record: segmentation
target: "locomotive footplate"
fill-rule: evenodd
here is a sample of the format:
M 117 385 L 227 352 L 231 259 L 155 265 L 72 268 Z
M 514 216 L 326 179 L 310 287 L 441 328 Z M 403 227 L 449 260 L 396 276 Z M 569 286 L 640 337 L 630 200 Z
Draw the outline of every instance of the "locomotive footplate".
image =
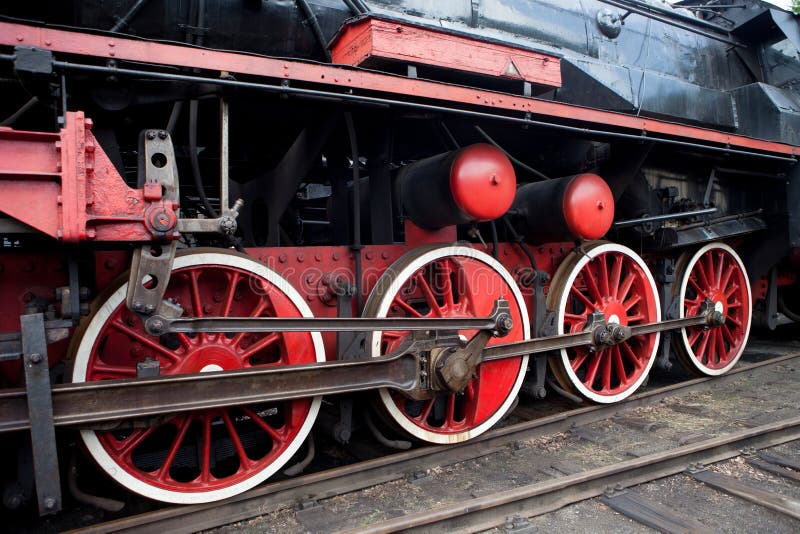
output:
M 616 324 L 595 319 L 591 328 L 582 332 L 527 340 L 484 347 L 489 338 L 505 335 L 511 327 L 505 301 L 499 299 L 492 315 L 483 319 L 452 319 L 464 328 L 474 328 L 474 320 L 485 326 L 467 343 L 453 330 L 441 331 L 443 319 L 424 320 L 428 330 L 422 330 L 423 319 L 326 319 L 327 325 L 319 319 L 278 320 L 272 324 L 268 318 L 257 322 L 277 327 L 304 330 L 358 327 L 369 330 L 394 329 L 412 330 L 404 344 L 392 354 L 363 360 L 339 361 L 146 378 L 59 384 L 52 387 L 53 423 L 57 426 L 75 425 L 88 426 L 134 418 L 251 403 L 276 401 L 387 388 L 398 390 L 412 398 L 427 399 L 438 390 L 458 390 L 462 377 L 479 363 L 579 346 L 594 346 L 619 343 L 630 337 L 701 325 L 711 328 L 721 326 L 720 313 L 706 307 L 701 314 L 692 317 L 631 326 L 621 331 Z M 30 429 L 25 389 L 0 392 L 0 433 Z M 193 324 L 204 331 L 231 331 L 230 321 L 251 321 L 251 319 L 220 319 L 211 324 L 207 318 L 195 324 L 188 319 L 172 322 L 178 328 L 186 328 Z M 451 358 L 461 358 L 461 362 L 451 363 L 441 357 L 443 347 Z

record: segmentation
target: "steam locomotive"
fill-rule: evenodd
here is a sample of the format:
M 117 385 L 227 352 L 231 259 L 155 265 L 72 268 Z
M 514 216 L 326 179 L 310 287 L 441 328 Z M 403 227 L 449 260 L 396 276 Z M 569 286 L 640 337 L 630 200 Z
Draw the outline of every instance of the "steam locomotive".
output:
M 738 363 L 754 324 L 767 329 L 799 319 L 800 183 L 796 164 L 800 145 L 800 29 L 793 15 L 759 0 L 473 0 L 144 0 L 28 1 L 0 6 L 0 235 L 0 429 L 4 453 L 21 461 L 0 467 L 5 507 L 19 510 L 34 498 L 43 514 L 60 510 L 65 445 L 73 441 L 113 480 L 129 491 L 169 503 L 198 503 L 225 499 L 253 487 L 300 459 L 313 427 L 346 444 L 356 426 L 365 426 L 384 442 L 456 443 L 478 436 L 507 415 L 520 393 L 540 399 L 552 394 L 609 404 L 635 393 L 654 369 L 682 368 L 703 376 L 721 375 Z

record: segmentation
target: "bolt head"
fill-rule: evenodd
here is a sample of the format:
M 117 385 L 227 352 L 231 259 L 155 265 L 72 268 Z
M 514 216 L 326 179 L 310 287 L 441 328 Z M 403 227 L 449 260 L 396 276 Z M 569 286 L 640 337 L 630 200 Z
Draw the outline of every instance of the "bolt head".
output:
M 42 362 L 43 361 L 43 357 L 41 354 L 37 353 L 32 353 L 29 358 L 31 362 L 32 363 L 37 364 Z
M 56 504 L 56 499 L 52 497 L 46 497 L 43 502 L 44 506 L 47 510 L 51 510 L 55 508 Z
M 156 134 L 154 131 L 150 130 L 146 132 L 146 137 L 148 140 L 152 140 L 155 139 L 156 135 Z

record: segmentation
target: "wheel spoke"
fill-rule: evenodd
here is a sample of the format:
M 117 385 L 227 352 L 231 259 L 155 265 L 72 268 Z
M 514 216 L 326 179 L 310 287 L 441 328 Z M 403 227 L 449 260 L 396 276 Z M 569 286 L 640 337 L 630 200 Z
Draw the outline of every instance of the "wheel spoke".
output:
M 587 264 L 581 272 L 584 281 L 590 294 L 594 300 L 595 303 L 599 303 L 602 299 L 603 296 L 600 291 L 598 287 L 597 282 L 589 266 L 591 264 Z M 596 307 L 593 303 L 592 308 Z
M 726 299 L 730 299 L 731 296 L 739 290 L 739 285 L 735 283 L 730 287 L 730 289 L 724 292 Z
M 724 344 L 723 333 L 721 329 L 717 328 L 715 331 L 716 337 L 717 339 L 716 344 L 718 359 L 719 363 L 724 363 L 726 359 L 727 354 L 726 353 Z
M 243 363 L 248 363 L 249 358 L 256 354 L 265 348 L 277 342 L 281 339 L 281 335 L 276 332 L 271 332 L 245 349 L 240 349 L 239 357 Z
M 699 297 L 701 295 L 706 295 L 706 290 L 700 287 L 700 285 L 695 281 L 694 277 L 690 277 L 689 280 L 689 284 L 693 287 Z
M 416 277 L 425 299 L 430 309 L 430 313 L 438 317 L 442 317 L 442 312 L 437 302 L 434 294 L 430 286 L 421 273 L 417 273 Z
M 588 366 L 585 378 L 583 382 L 585 385 L 591 389 L 594 382 L 596 378 L 597 374 L 601 361 L 601 352 L 595 352 L 592 357 Z
M 170 448 L 162 466 L 158 471 L 156 477 L 160 480 L 165 480 L 169 475 L 169 470 L 172 465 L 189 428 L 193 419 L 190 415 L 185 417 L 181 417 L 178 426 L 178 432 L 171 444 Z
M 627 301 L 623 302 L 623 307 L 627 313 L 627 311 L 628 311 L 634 306 L 639 303 L 642 299 L 641 295 L 637 294 L 628 299 Z
M 688 338 L 688 342 L 690 346 L 694 346 L 695 343 L 700 336 L 703 332 L 703 331 L 704 330 L 695 328 L 690 330 L 691 331 L 691 335 L 687 336 Z
M 263 313 L 267 306 L 267 302 L 262 298 L 251 311 L 248 317 L 258 317 Z M 229 342 L 229 346 L 237 347 L 240 343 L 246 334 L 245 332 L 239 332 L 233 336 Z
M 706 348 L 708 344 L 710 335 L 710 331 L 704 330 L 700 342 L 695 352 L 698 359 L 701 363 L 708 359 L 708 355 L 706 351 Z
M 599 276 L 599 288 L 601 291 L 603 296 L 611 296 L 611 290 L 609 286 L 609 278 L 608 267 L 606 261 L 606 255 L 600 255 L 597 259 L 599 267 L 598 278 Z
M 210 481 L 211 475 L 210 469 L 211 467 L 211 443 L 212 439 L 211 430 L 211 416 L 207 414 L 202 417 L 202 441 L 201 464 L 201 472 L 200 477 L 201 481 L 206 482 Z
M 221 316 L 225 317 L 229 316 L 235 294 L 236 288 L 241 278 L 241 276 L 239 272 L 234 271 L 230 276 L 229 281 L 229 285 L 227 293 L 225 297 L 224 305 L 222 311 Z
M 616 255 L 614 257 L 614 261 L 612 266 L 610 282 L 611 296 L 613 298 L 618 298 L 618 295 L 620 287 L 622 268 L 623 264 L 623 260 L 622 256 Z
M 721 329 L 725 338 L 728 342 L 731 347 L 733 347 L 737 344 L 732 333 L 728 327 L 727 325 L 723 324 L 720 329 Z
M 577 356 L 575 358 L 571 359 L 570 364 L 573 370 L 576 371 L 581 367 L 588 357 L 591 354 L 589 350 L 585 349 L 576 349 Z
M 716 276 L 715 282 L 717 288 L 722 288 L 726 287 L 722 284 L 724 261 L 725 263 L 725 254 L 720 251 L 718 257 L 718 261 L 715 272 Z
M 446 414 L 445 425 L 450 428 L 456 425 L 455 416 L 455 408 L 456 396 L 453 392 L 447 395 L 446 402 Z
M 707 357 L 709 365 L 710 364 L 714 363 L 716 352 L 716 345 L 717 339 L 716 332 L 709 331 L 708 342 Z
M 705 288 L 710 288 L 711 285 L 707 276 L 703 265 L 702 258 L 695 264 L 694 272 L 696 272 L 699 279 L 701 285 Z M 705 293 L 705 290 L 702 292 Z
M 622 301 L 626 299 L 635 280 L 635 275 L 632 273 L 628 273 L 623 281 L 619 290 L 616 296 L 617 300 Z
M 584 305 L 588 314 L 594 311 L 595 307 L 594 303 L 590 300 L 573 285 L 570 289 L 570 293 L 580 300 Z
M 250 464 L 250 460 L 247 456 L 244 447 L 231 419 L 229 414 L 227 411 L 223 411 L 221 415 L 228 432 L 230 438 L 234 445 L 234 447 L 240 460 L 240 469 L 244 468 L 248 468 Z
M 201 293 L 199 287 L 199 280 L 198 282 L 199 275 L 196 270 L 193 269 L 188 272 L 190 283 L 190 290 L 194 311 L 194 317 L 203 317 L 202 300 Z
M 619 346 L 615 346 L 611 349 L 611 353 L 613 357 L 615 366 L 615 370 L 621 384 L 627 382 L 627 375 Z
M 135 429 L 124 439 L 120 441 L 115 439 L 111 441 L 116 455 L 122 457 L 129 457 L 129 454 L 140 444 L 155 431 L 157 427 L 149 427 L 142 429 Z
M 642 368 L 643 364 L 639 357 L 634 353 L 628 342 L 624 342 L 619 345 L 621 348 L 621 352 L 624 352 L 629 361 L 635 366 L 637 370 Z
M 421 314 L 411 306 L 400 298 L 401 297 L 397 297 L 393 300 L 392 304 L 398 306 L 414 317 L 421 318 L 423 314 Z
M 602 391 L 611 391 L 611 386 L 612 364 L 610 353 L 610 349 L 605 349 L 599 353 L 602 360 Z
M 443 282 L 442 287 L 442 292 L 444 299 L 444 306 L 451 310 L 455 306 L 454 290 L 451 278 L 452 270 L 449 260 L 441 261 Z
M 112 327 L 136 341 L 143 344 L 159 353 L 168 359 L 174 361 L 178 359 L 178 356 L 168 348 L 160 344 L 145 334 L 141 333 L 125 324 L 121 319 L 116 319 L 108 324 Z
M 272 427 L 250 408 L 246 407 L 242 407 L 243 412 L 258 426 L 268 434 L 274 441 L 279 443 L 284 441 L 284 436 L 279 430 Z
M 724 290 L 728 285 L 733 274 L 736 268 L 736 265 L 729 265 L 724 274 L 722 278 L 720 283 L 719 288 Z

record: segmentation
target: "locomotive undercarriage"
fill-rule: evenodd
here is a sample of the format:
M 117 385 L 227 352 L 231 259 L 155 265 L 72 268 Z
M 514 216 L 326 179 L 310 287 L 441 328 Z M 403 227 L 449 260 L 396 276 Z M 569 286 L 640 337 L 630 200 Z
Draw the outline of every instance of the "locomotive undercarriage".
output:
M 766 326 L 775 325 L 780 297 L 790 310 L 794 280 L 788 246 L 769 246 L 767 236 L 787 212 L 786 182 L 792 158 L 743 148 L 643 136 L 612 127 L 600 131 L 581 121 L 487 113 L 467 106 L 436 106 L 420 98 L 405 106 L 369 93 L 314 94 L 312 84 L 170 72 L 139 65 L 98 64 L 69 58 L 47 74 L 16 71 L 44 104 L 17 120 L 15 131 L 51 131 L 54 114 L 69 128 L 78 108 L 94 120 L 95 151 L 106 153 L 115 172 L 155 210 L 126 222 L 147 225 L 150 237 L 57 244 L 13 219 L 4 220 L 3 273 L 4 330 L 0 401 L 0 432 L 31 432 L 34 460 L 54 456 L 53 426 L 74 428 L 92 459 L 124 488 L 166 502 L 195 503 L 230 497 L 274 475 L 300 451 L 322 407 L 322 395 L 335 395 L 336 438 L 345 443 L 354 429 L 353 412 L 375 409 L 396 437 L 451 444 L 480 434 L 506 415 L 521 390 L 541 399 L 552 392 L 596 402 L 615 402 L 641 387 L 653 367 L 668 369 L 675 360 L 697 375 L 718 375 L 734 367 L 745 347 L 755 308 Z M 613 205 L 596 208 L 618 210 L 606 240 L 578 238 L 539 219 L 556 195 L 526 213 L 517 205 L 493 220 L 462 220 L 442 201 L 430 216 L 448 222 L 438 228 L 422 228 L 410 213 L 429 208 L 403 204 L 398 175 L 412 185 L 420 162 L 482 144 L 493 145 L 513 163 L 517 181 L 527 185 L 596 173 L 607 182 Z M 57 465 L 46 476 L 38 463 L 36 481 L 41 512 L 59 509 Z M 136 95 L 163 95 L 159 101 L 124 101 L 132 86 Z M 27 498 L 25 484 L 11 482 L 6 493 Z

